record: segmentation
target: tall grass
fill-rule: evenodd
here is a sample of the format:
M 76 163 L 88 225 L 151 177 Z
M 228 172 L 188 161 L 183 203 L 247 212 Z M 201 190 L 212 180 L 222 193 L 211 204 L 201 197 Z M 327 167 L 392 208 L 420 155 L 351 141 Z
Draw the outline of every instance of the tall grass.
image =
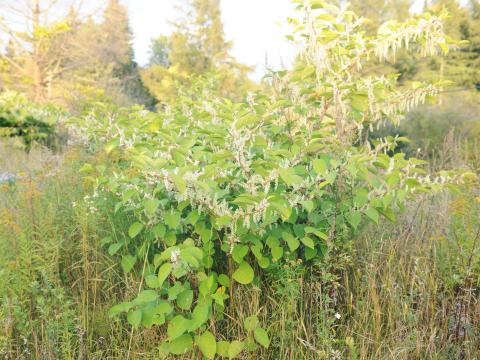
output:
M 215 329 L 217 340 L 243 337 L 243 318 L 256 313 L 267 326 L 272 347 L 241 355 L 248 359 L 480 359 L 480 277 L 480 201 L 478 189 L 466 186 L 462 193 L 432 197 L 411 205 L 395 224 L 383 223 L 377 228 L 372 226 L 360 237 L 345 245 L 345 249 L 332 254 L 329 263 L 319 263 L 306 267 L 300 263 L 279 266 L 268 273 L 255 285 L 234 289 L 234 296 L 226 310 L 225 321 L 220 321 Z M 124 274 L 101 242 L 107 236 L 124 237 L 126 222 L 112 213 L 109 199 L 104 199 L 102 208 L 96 208 L 90 200 L 92 186 L 78 171 L 85 161 L 102 163 L 107 160 L 72 149 L 61 155 L 55 156 L 36 147 L 27 155 L 8 144 L 0 147 L 0 170 L 21 174 L 15 183 L 1 185 L 0 198 L 0 349 L 0 359 L 157 359 L 159 341 L 164 335 L 160 329 L 133 330 L 124 321 L 108 319 L 107 312 L 110 307 L 126 298 L 132 298 L 139 289 L 140 274 Z M 197 353 L 189 358 L 201 359 Z

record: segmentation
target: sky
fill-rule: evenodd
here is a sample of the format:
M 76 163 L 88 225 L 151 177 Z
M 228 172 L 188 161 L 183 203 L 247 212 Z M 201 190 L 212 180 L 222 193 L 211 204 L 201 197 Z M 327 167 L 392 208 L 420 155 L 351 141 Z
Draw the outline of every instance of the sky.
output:
M 227 40 L 233 41 L 232 53 L 238 61 L 254 67 L 253 77 L 258 80 L 265 72 L 266 65 L 276 70 L 287 67 L 292 61 L 296 52 L 295 48 L 284 37 L 289 33 L 285 23 L 286 18 L 292 16 L 294 7 L 291 0 L 221 0 L 222 19 Z M 148 62 L 150 40 L 162 34 L 167 35 L 171 32 L 172 28 L 169 22 L 178 18 L 178 13 L 175 8 L 179 0 L 120 0 L 129 9 L 130 22 L 134 35 L 134 45 L 136 60 L 142 66 Z M 424 0 L 416 0 L 412 9 L 417 12 L 421 7 Z
M 232 53 L 239 62 L 255 67 L 254 77 L 258 79 L 264 72 L 265 64 L 274 69 L 283 68 L 282 64 L 288 65 L 294 57 L 295 48 L 284 39 L 288 32 L 285 25 L 285 19 L 292 14 L 294 8 L 290 0 L 221 0 L 222 17 L 226 38 L 233 43 Z M 129 10 L 130 22 L 134 35 L 134 46 L 137 63 L 144 66 L 148 60 L 150 39 L 163 34 L 169 34 L 172 28 L 169 22 L 178 18 L 178 14 L 175 8 L 176 0 L 122 0 Z

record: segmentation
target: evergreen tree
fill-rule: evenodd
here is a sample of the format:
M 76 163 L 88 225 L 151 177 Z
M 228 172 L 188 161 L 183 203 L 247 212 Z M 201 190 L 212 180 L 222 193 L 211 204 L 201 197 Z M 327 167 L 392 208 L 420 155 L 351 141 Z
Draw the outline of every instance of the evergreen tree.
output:
M 429 59 L 420 63 L 418 72 L 416 78 L 422 80 L 427 80 L 435 77 L 439 77 L 453 82 L 455 88 L 464 88 L 469 90 L 473 90 L 476 84 L 480 82 L 480 44 L 478 12 L 478 1 L 472 1 L 470 9 L 461 5 L 457 0 L 434 0 L 429 3 L 428 10 L 431 12 L 438 12 L 445 8 L 449 12 L 450 16 L 445 25 L 445 33 L 455 40 L 464 40 L 465 44 L 456 51 L 451 51 L 445 59 L 433 58 Z
M 218 91 L 223 95 L 242 95 L 252 84 L 246 76 L 252 70 L 247 66 L 239 64 L 229 53 L 232 44 L 226 40 L 221 19 L 220 0 L 188 0 L 182 9 L 183 17 L 174 23 L 175 29 L 169 38 L 163 36 L 152 41 L 150 67 L 142 71 L 142 80 L 159 101 L 171 102 L 176 99 L 178 92 L 183 86 L 187 86 L 195 76 L 204 76 L 215 73 L 218 81 Z
M 109 0 L 104 14 L 104 18 L 99 28 L 100 38 L 100 53 L 98 54 L 101 63 L 112 71 L 111 77 L 118 82 L 118 89 L 114 85 L 109 91 L 111 96 L 119 103 L 123 105 L 128 105 L 134 103 L 141 103 L 150 104 L 152 100 L 142 82 L 140 77 L 139 68 L 134 59 L 134 53 L 132 45 L 132 33 L 129 24 L 127 9 L 117 0 Z

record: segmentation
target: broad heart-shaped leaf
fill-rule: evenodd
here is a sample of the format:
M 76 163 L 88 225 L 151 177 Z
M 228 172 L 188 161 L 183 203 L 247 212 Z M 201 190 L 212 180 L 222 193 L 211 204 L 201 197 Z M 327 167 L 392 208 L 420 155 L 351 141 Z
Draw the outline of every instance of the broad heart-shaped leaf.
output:
M 227 341 L 219 341 L 218 343 L 217 341 L 216 348 L 217 354 L 221 356 L 221 357 L 228 358 L 229 354 L 228 353 L 230 345 L 231 344 Z
M 268 348 L 270 344 L 270 341 L 267 332 L 263 329 L 259 327 L 254 330 L 254 337 L 257 342 L 261 345 L 266 348 Z
M 145 281 L 148 287 L 152 288 L 154 289 L 159 287 L 158 277 L 152 274 L 145 277 Z
M 234 280 L 241 284 L 245 285 L 250 283 L 253 281 L 254 277 L 254 272 L 251 266 L 245 261 L 243 261 L 239 266 L 232 276 Z
M 214 359 L 216 352 L 216 345 L 217 347 L 216 341 L 214 336 L 211 332 L 207 330 L 201 335 L 196 338 L 196 343 L 203 355 L 208 359 Z
M 192 320 L 194 323 L 193 325 L 197 327 L 197 328 L 207 322 L 209 315 L 210 307 L 209 303 L 204 303 L 200 304 L 197 304 L 194 309 L 193 312 L 192 316 Z
M 128 232 L 128 235 L 132 238 L 136 237 L 142 230 L 144 225 L 138 222 L 136 222 L 130 225 Z
M 259 320 L 257 316 L 255 315 L 251 315 L 253 316 L 247 317 L 244 321 L 244 328 L 249 332 L 253 331 L 256 327 L 257 328 L 259 324 Z
M 271 249 L 271 253 L 274 260 L 276 260 L 280 259 L 283 255 L 283 247 L 277 246 L 279 247 L 274 247 Z
M 142 318 L 142 310 L 140 309 L 130 311 L 127 315 L 127 321 L 135 328 L 139 326 L 141 322 Z
M 121 247 L 122 249 L 123 244 L 121 243 L 114 243 L 109 246 L 108 252 L 110 256 L 112 256 L 116 254 Z
M 193 300 L 193 290 L 184 290 L 184 291 L 180 293 L 177 297 L 176 302 L 178 307 L 183 310 L 190 310 Z
M 135 303 L 139 304 L 142 303 L 146 303 L 155 301 L 158 297 L 158 295 L 156 291 L 154 290 L 144 290 L 140 292 L 135 300 Z
M 240 341 L 236 340 L 230 344 L 228 351 L 228 355 L 229 359 L 233 359 L 240 354 L 244 347 L 244 343 Z
M 172 212 L 167 212 L 164 216 L 165 225 L 166 223 L 171 229 L 175 229 L 180 225 L 181 217 L 181 216 L 180 212 L 176 211 L 170 211 Z
M 135 257 L 131 255 L 125 255 L 124 257 L 123 255 L 121 262 L 121 266 L 124 272 L 127 273 L 131 271 L 136 262 L 136 257 Z
M 307 247 L 305 249 L 305 256 L 306 260 L 310 260 L 314 258 L 317 254 L 317 250 L 315 248 L 311 248 Z
M 220 274 L 218 277 L 218 282 L 223 286 L 228 287 L 226 288 L 230 287 L 231 283 L 230 284 L 230 279 L 227 275 L 223 274 Z
M 163 313 L 159 313 L 154 306 L 149 306 L 142 308 L 142 322 L 141 320 L 142 325 L 148 328 L 150 328 L 154 325 L 163 325 L 165 322 L 165 317 Z
M 238 245 L 234 245 L 232 253 L 232 258 L 233 258 L 235 262 L 240 263 L 242 262 L 244 257 L 248 254 L 249 249 L 247 245 L 242 245 L 236 244 Z
M 158 208 L 160 204 L 160 200 L 156 199 L 148 199 L 144 201 L 144 207 L 146 212 L 151 215 L 155 214 L 155 213 Z
M 302 239 L 301 237 L 301 242 L 306 246 L 309 248 L 314 249 L 315 245 L 314 241 L 309 237 L 303 237 Z
M 348 214 L 347 215 L 346 217 L 348 221 L 352 226 L 356 230 L 358 226 L 361 222 L 361 215 L 360 213 L 356 211 L 353 211 Z
M 328 236 L 324 233 L 317 229 L 313 227 L 308 226 L 304 229 L 307 234 L 313 234 L 320 238 L 320 239 L 327 240 L 328 238 Z
M 312 161 L 313 168 L 314 170 L 317 175 L 323 175 L 326 173 L 327 169 L 327 165 L 325 161 L 321 159 L 316 159 Z
M 315 206 L 314 202 L 310 200 L 306 200 L 304 201 L 300 201 L 300 202 L 305 209 L 308 213 L 312 212 L 314 210 Z
M 283 232 L 282 235 L 283 239 L 287 242 L 288 248 L 289 246 L 290 251 L 294 251 L 299 247 L 300 243 L 298 239 L 293 235 L 292 234 L 287 232 Z
M 374 208 L 370 208 L 366 210 L 365 213 L 371 220 L 377 224 L 378 224 L 379 220 L 379 212 Z
M 293 168 L 281 168 L 280 170 L 279 168 L 279 173 L 282 180 L 289 186 L 299 184 L 303 181 L 302 177 L 299 176 L 295 174 L 295 172 Z
M 134 306 L 132 302 L 123 302 L 121 303 L 116 305 L 111 308 L 110 309 L 108 313 L 109 317 L 113 317 L 123 312 L 127 312 L 129 310 Z
M 180 336 L 169 343 L 169 347 L 168 347 L 170 352 L 175 355 L 181 355 L 186 353 L 192 350 L 193 346 L 193 341 L 192 337 L 188 334 L 183 334 L 185 335 Z
M 167 328 L 167 333 L 170 340 L 174 340 L 182 335 L 187 331 L 189 323 L 189 320 L 185 319 L 182 315 L 177 315 L 171 320 L 170 321 Z
M 152 231 L 154 235 L 160 238 L 161 238 L 165 237 L 166 233 L 166 227 L 162 224 L 158 224 L 152 228 Z
M 172 270 L 173 266 L 171 263 L 164 263 L 160 268 L 158 274 L 158 287 L 162 287 L 163 284 L 170 274 Z

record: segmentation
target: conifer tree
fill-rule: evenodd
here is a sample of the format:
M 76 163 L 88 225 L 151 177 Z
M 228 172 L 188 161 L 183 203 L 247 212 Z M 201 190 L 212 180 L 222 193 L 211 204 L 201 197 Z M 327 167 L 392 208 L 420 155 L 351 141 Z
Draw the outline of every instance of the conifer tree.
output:
M 142 77 L 147 87 L 160 101 L 169 102 L 174 101 L 183 85 L 188 85 L 194 76 L 204 76 L 215 73 L 218 81 L 218 91 L 224 95 L 242 95 L 251 84 L 246 75 L 252 70 L 247 66 L 238 63 L 230 53 L 232 44 L 225 39 L 221 17 L 220 0 L 188 0 L 182 10 L 183 16 L 173 24 L 175 28 L 168 40 L 163 36 L 152 42 L 150 67 L 142 71 Z

